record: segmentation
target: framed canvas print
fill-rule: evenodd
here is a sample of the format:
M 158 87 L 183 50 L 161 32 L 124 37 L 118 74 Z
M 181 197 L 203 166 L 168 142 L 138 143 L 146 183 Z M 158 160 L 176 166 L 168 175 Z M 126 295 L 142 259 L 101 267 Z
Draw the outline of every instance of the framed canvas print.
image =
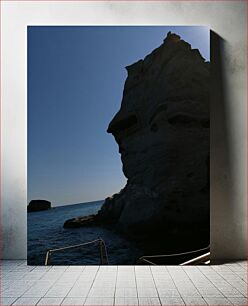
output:
M 28 201 L 27 205 L 28 223 L 28 265 L 87 265 L 186 264 L 209 264 L 209 156 L 210 152 L 209 135 L 209 95 L 210 89 L 209 28 L 204 26 L 29 26 L 28 31 Z

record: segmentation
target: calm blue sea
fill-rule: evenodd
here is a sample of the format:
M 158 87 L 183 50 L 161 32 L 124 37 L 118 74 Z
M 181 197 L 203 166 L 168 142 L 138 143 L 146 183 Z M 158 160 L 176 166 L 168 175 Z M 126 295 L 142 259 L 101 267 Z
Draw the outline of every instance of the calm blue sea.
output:
M 63 226 L 65 220 L 79 216 L 84 216 L 97 213 L 104 201 L 97 201 L 95 202 L 83 203 L 52 208 L 51 210 L 28 213 L 28 264 L 33 265 L 43 265 L 45 261 L 45 257 L 47 250 L 91 241 L 100 237 L 105 241 L 108 253 L 109 263 L 115 265 L 135 264 L 138 258 L 144 254 L 132 243 L 126 240 L 113 231 L 103 228 L 97 227 L 93 227 L 69 229 L 64 229 Z M 66 265 L 96 265 L 100 263 L 99 250 L 98 246 L 92 246 L 90 247 L 53 254 L 51 258 L 51 264 Z

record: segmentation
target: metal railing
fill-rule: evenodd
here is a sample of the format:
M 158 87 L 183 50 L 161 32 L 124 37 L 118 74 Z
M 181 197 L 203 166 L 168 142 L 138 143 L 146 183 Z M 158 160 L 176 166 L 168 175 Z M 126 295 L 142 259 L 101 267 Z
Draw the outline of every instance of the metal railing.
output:
M 210 263 L 210 252 L 209 252 L 207 253 L 206 253 L 197 257 L 180 264 L 181 265 L 189 265 L 194 264 L 192 265 L 202 264 L 202 263 L 206 264 Z
M 87 246 L 94 244 L 99 244 L 100 258 L 100 264 L 103 265 L 108 265 L 108 257 L 106 245 L 103 239 L 100 238 L 98 239 L 84 243 L 79 244 L 70 246 L 63 247 L 55 249 L 48 250 L 46 254 L 45 261 L 45 266 L 49 265 L 49 261 L 51 257 L 52 254 L 56 252 L 60 252 L 65 251 L 70 249 L 74 249 Z
M 151 265 L 157 265 L 156 262 L 156 260 L 165 260 L 171 258 L 176 258 L 181 256 L 190 255 L 198 254 L 202 252 L 203 254 L 200 255 L 178 264 L 180 265 L 195 264 L 199 264 L 209 262 L 210 258 L 209 245 L 208 247 L 200 249 L 187 252 L 171 254 L 161 255 L 157 255 L 143 256 L 138 259 L 138 264 L 141 263 L 145 263 Z M 167 264 L 165 261 L 163 264 Z

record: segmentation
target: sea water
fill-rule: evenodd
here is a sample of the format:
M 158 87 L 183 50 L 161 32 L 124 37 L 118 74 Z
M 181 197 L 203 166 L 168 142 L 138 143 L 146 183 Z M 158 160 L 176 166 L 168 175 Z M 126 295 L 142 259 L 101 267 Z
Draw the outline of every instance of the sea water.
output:
M 107 249 L 109 264 L 113 265 L 136 264 L 138 258 L 143 255 L 140 249 L 133 243 L 127 240 L 114 231 L 101 227 L 63 228 L 64 222 L 68 219 L 80 216 L 85 216 L 97 213 L 104 201 L 97 201 L 93 202 L 83 203 L 78 204 L 55 207 L 49 210 L 28 213 L 28 265 L 43 265 L 45 261 L 45 257 L 48 250 L 87 242 L 100 238 L 104 239 Z M 99 246 L 96 244 L 91 246 L 55 253 L 51 256 L 50 263 L 56 265 L 98 265 L 100 262 Z

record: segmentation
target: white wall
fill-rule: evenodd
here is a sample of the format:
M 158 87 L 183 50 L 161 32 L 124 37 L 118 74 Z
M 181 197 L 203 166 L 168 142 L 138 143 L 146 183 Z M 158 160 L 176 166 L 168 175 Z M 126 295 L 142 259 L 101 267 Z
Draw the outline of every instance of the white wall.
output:
M 122 2 L 106 1 L 100 2 L 78 1 L 72 2 L 56 1 L 2 1 L 2 115 L 1 179 L 2 177 L 1 226 L 3 233 L 3 257 L 7 259 L 19 259 L 26 258 L 27 237 L 26 232 L 26 200 L 27 106 L 27 72 L 27 36 L 26 29 L 27 25 L 78 25 L 91 24 L 108 25 L 112 24 L 127 25 L 142 25 L 146 24 L 157 25 L 208 25 L 220 38 L 213 36 L 212 45 L 213 64 L 212 69 L 211 126 L 211 245 L 212 259 L 223 259 L 246 258 L 247 245 L 246 240 L 247 229 L 246 224 L 247 214 L 246 207 L 246 150 L 247 146 L 246 109 L 247 105 L 246 58 L 246 1 L 152 1 Z

